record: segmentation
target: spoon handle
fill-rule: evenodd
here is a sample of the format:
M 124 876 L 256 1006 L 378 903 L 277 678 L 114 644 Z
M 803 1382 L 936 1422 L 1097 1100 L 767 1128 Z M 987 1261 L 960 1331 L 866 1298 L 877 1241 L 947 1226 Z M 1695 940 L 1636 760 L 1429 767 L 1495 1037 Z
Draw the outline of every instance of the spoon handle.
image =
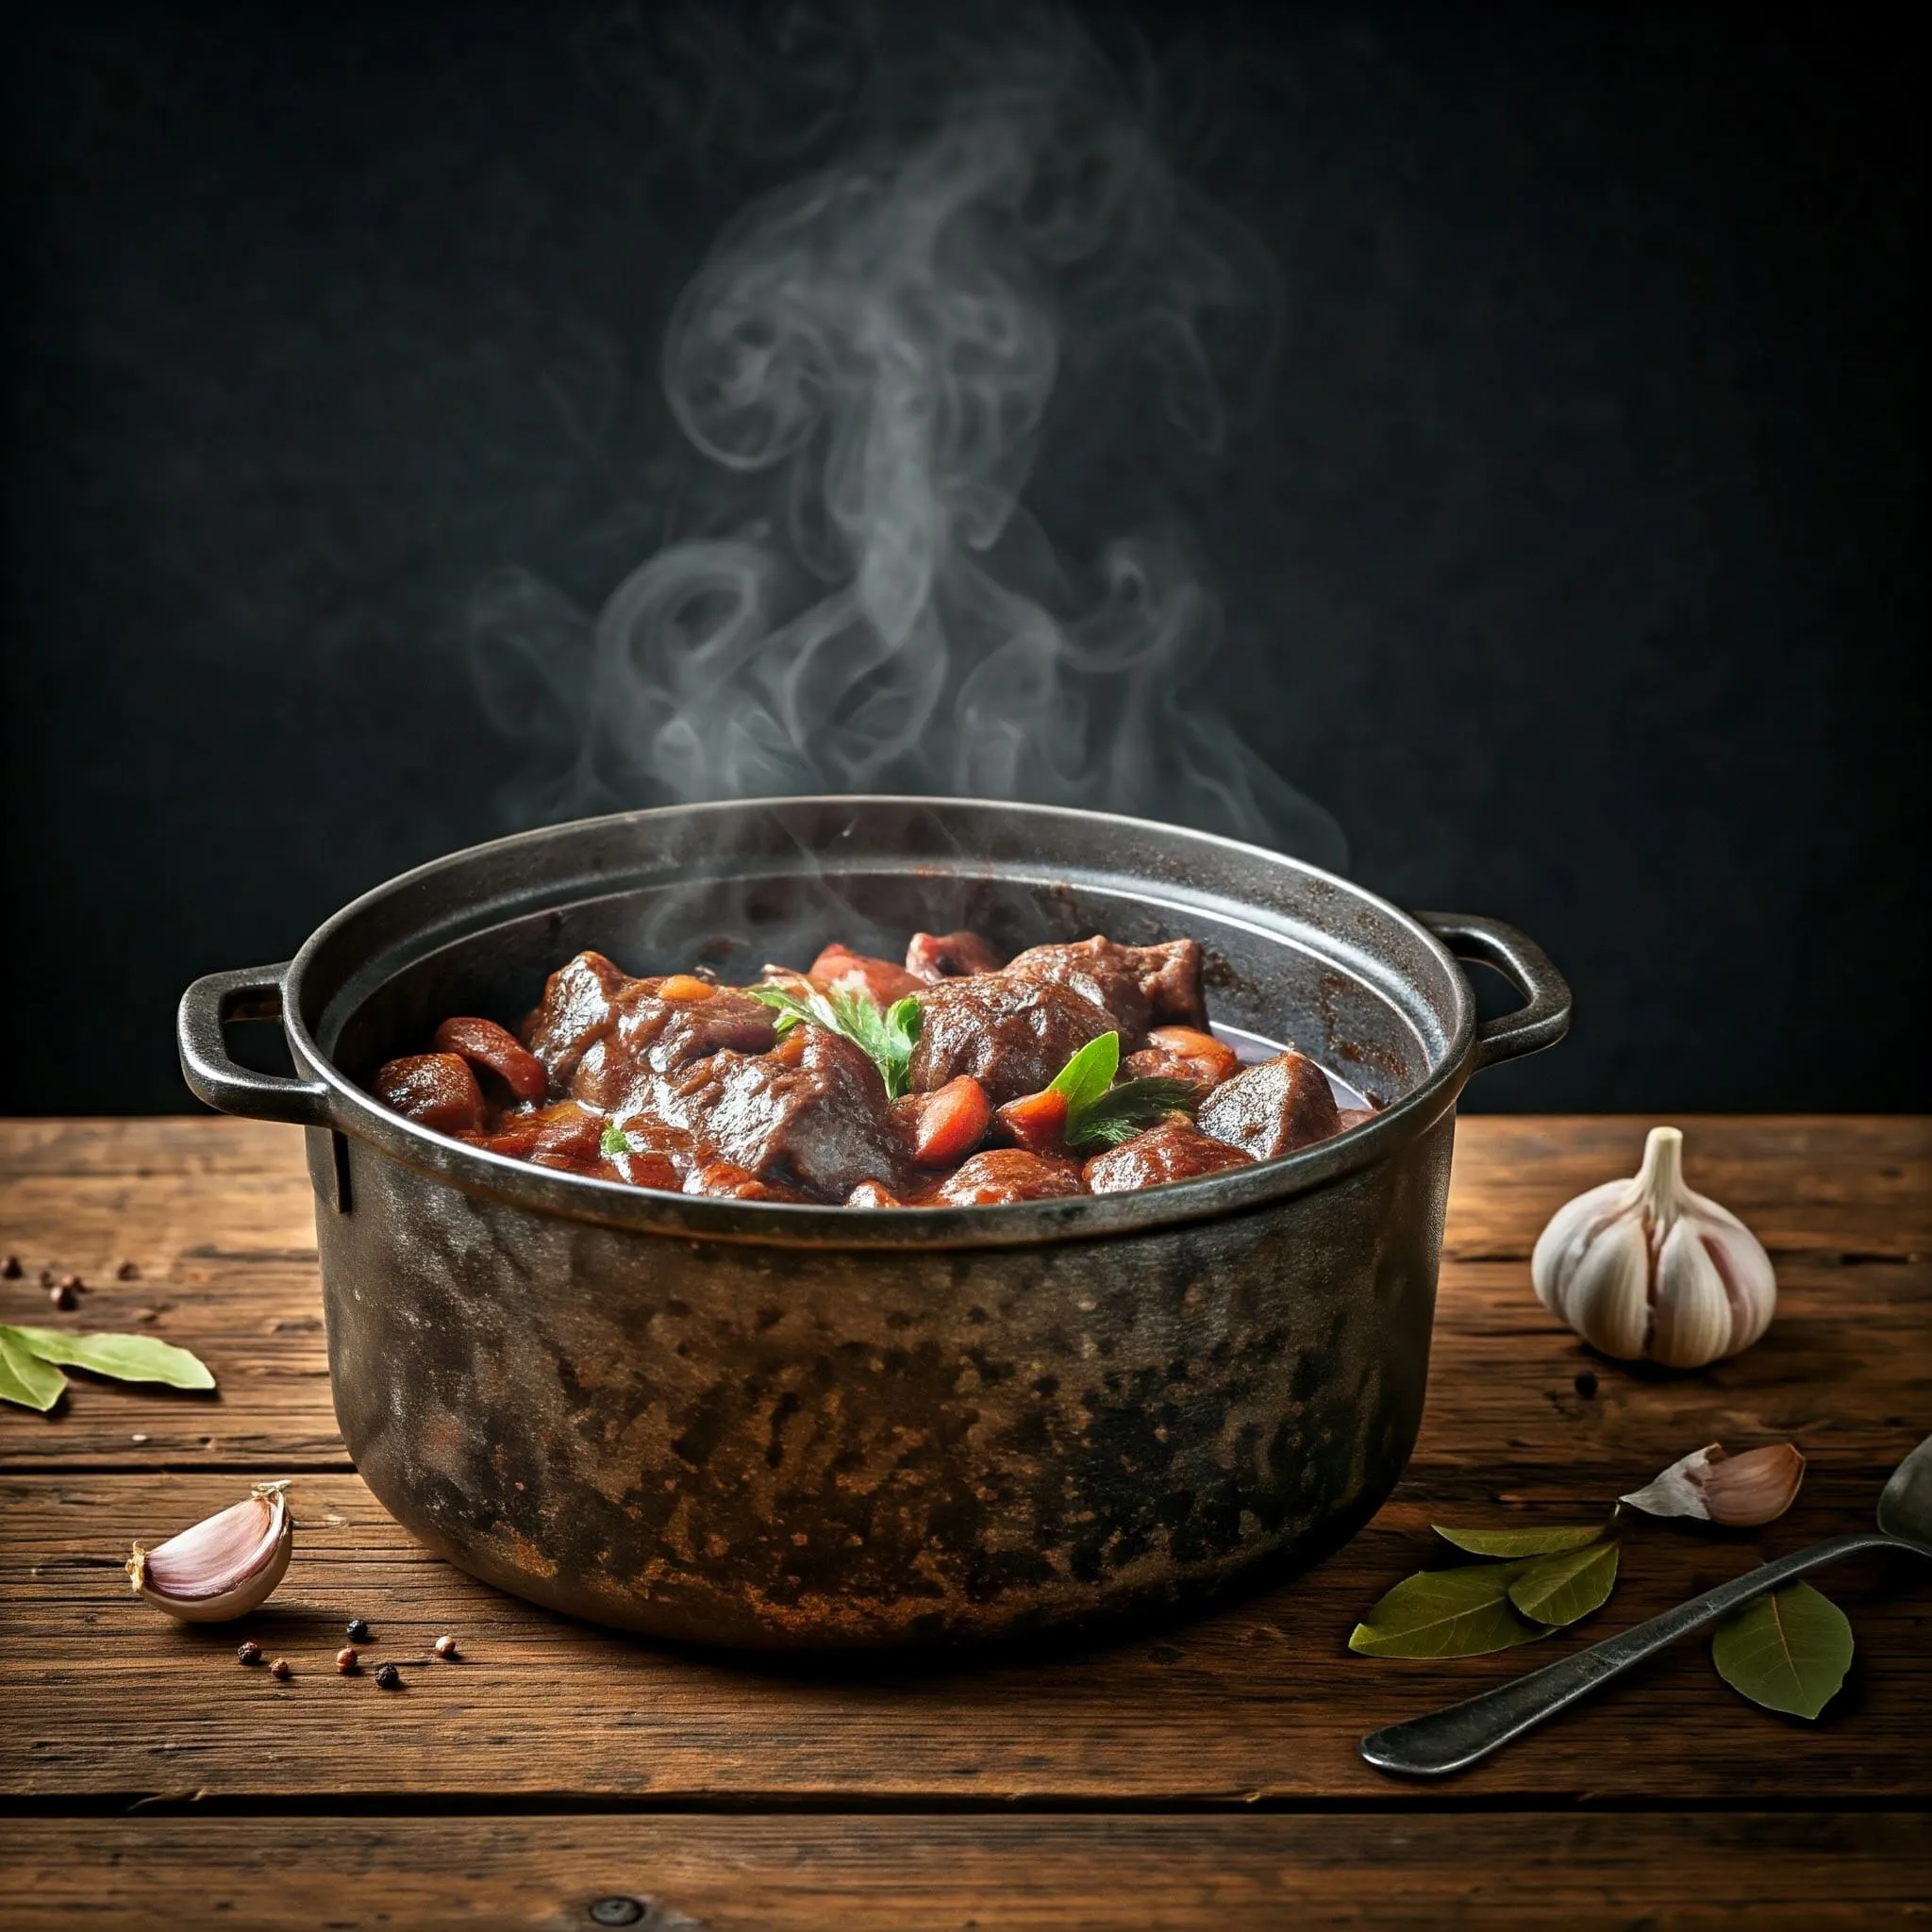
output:
M 1846 1534 L 1816 1544 L 1759 1567 L 1654 1618 L 1499 1688 L 1420 1718 L 1379 1729 L 1362 1740 L 1359 1752 L 1369 1764 L 1391 1774 L 1437 1777 L 1466 1768 L 1670 1643 L 1808 1571 L 1871 1547 L 1912 1547 L 1884 1534 L 1871 1531 Z

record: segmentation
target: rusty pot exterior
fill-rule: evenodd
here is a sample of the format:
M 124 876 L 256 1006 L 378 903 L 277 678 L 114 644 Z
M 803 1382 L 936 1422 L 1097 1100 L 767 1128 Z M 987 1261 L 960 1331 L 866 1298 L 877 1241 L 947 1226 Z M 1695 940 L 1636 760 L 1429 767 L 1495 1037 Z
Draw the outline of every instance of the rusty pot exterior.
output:
M 1280 960 L 1229 939 L 1217 1003 L 1263 1019 L 1276 967 L 1303 1037 L 1324 1010 L 1362 1037 L 1324 1040 L 1330 1065 L 1352 1045 L 1382 1114 L 1363 1130 L 1267 1167 L 1141 1193 L 998 1208 L 894 1213 L 652 1196 L 483 1155 L 384 1113 L 355 1084 L 496 947 L 556 963 L 583 938 L 557 906 L 614 906 L 632 924 L 656 891 L 584 867 L 586 827 L 528 836 L 514 881 L 477 875 L 476 854 L 392 884 L 325 925 L 289 969 L 213 976 L 183 1002 L 183 1053 L 192 1085 L 233 1109 L 307 1122 L 333 1389 L 343 1439 L 375 1495 L 429 1546 L 487 1581 L 573 1615 L 681 1641 L 751 1647 L 858 1646 L 1008 1636 L 1201 1600 L 1244 1572 L 1293 1566 L 1363 1523 L 1394 1486 L 1421 1424 L 1454 1122 L 1464 1077 L 1484 1061 L 1559 1035 L 1568 991 L 1526 941 L 1483 921 L 1439 924 L 1498 960 L 1532 996 L 1486 1033 L 1429 930 L 1347 887 L 1433 958 L 1417 974 L 1447 1006 L 1432 1034 L 1401 968 L 1379 974 L 1356 920 L 1332 958 L 1299 958 L 1305 924 L 1285 928 Z M 1029 808 L 918 803 L 955 850 L 941 901 L 1040 830 L 1108 858 L 1108 878 L 1153 871 L 1149 843 L 1184 854 L 1198 835 Z M 591 824 L 675 845 L 697 815 L 761 814 L 810 858 L 827 811 L 874 811 L 888 858 L 908 802 L 844 800 L 675 809 Z M 1064 865 L 1024 879 L 1007 923 L 1121 929 L 1119 900 Z M 282 1003 L 299 1077 L 247 1074 L 225 1058 L 223 1020 Z M 1276 880 L 1293 862 L 1200 839 L 1220 862 Z M 1137 938 L 1187 927 L 1149 880 Z M 719 820 L 700 818 L 707 913 L 716 913 Z M 1369 989 L 1399 1018 L 1386 1024 L 1340 982 Z M 914 858 L 894 891 L 934 903 Z

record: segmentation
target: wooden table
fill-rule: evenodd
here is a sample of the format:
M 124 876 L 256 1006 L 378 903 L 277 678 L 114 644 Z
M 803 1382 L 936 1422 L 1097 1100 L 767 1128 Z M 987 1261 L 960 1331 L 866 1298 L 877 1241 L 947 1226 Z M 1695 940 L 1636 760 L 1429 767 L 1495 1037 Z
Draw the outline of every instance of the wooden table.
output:
M 807 1927 L 1198 1927 L 1442 1924 L 1864 1925 L 1932 1918 L 1932 1574 L 1879 1555 L 1816 1578 L 1853 1620 L 1858 1657 L 1844 1690 L 1816 1725 L 1762 1713 L 1726 1689 L 1695 1640 L 1455 1782 L 1394 1784 L 1359 1762 L 1358 1736 L 1524 1670 L 1524 1653 L 1438 1665 L 1366 1659 L 1345 1650 L 1350 1626 L 1386 1587 L 1435 1556 L 1427 1524 L 1586 1517 L 1693 1446 L 1796 1438 L 1811 1461 L 1796 1507 L 1754 1537 L 1632 1523 L 1611 1604 L 1535 1654 L 1539 1662 L 1804 1542 L 1868 1520 L 1884 1475 L 1932 1422 L 1932 1123 L 1875 1118 L 1687 1121 L 1690 1181 L 1745 1216 L 1775 1257 L 1783 1299 L 1771 1335 L 1740 1360 L 1694 1376 L 1637 1372 L 1592 1358 L 1534 1303 L 1525 1257 L 1548 1212 L 1583 1186 L 1634 1170 L 1644 1122 L 1482 1118 L 1460 1126 L 1427 1418 L 1408 1476 L 1368 1531 L 1311 1574 L 1166 1631 L 971 1664 L 880 1659 L 778 1664 L 671 1652 L 571 1623 L 498 1594 L 424 1555 L 370 1498 L 345 1457 L 330 1413 L 308 1185 L 293 1131 L 215 1120 L 0 1123 L 0 1251 L 19 1254 L 26 1278 L 0 1283 L 0 1319 L 149 1330 L 198 1351 L 220 1377 L 215 1398 L 125 1390 L 80 1377 L 52 1417 L 0 1411 L 4 1918 L 11 1925 Z M 276 1475 L 295 1476 L 298 1547 L 283 1589 L 245 1627 L 295 1667 L 288 1683 L 236 1665 L 237 1629 L 173 1626 L 129 1594 L 120 1569 L 131 1538 L 155 1541 Z M 411 1670 L 399 1695 L 331 1669 L 352 1614 L 375 1626 L 370 1657 L 425 1657 L 439 1632 L 458 1636 L 464 1661 Z M 76 1312 L 54 1315 L 34 1277 L 47 1264 L 90 1283 Z

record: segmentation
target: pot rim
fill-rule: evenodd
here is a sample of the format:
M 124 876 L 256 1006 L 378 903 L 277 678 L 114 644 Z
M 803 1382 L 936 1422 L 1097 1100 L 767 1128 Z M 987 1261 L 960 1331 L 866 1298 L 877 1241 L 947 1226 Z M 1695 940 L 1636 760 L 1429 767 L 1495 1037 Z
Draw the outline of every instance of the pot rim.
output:
M 1377 1161 L 1432 1126 L 1452 1105 L 1472 1071 L 1477 1022 L 1474 993 L 1449 948 L 1419 918 L 1341 875 L 1265 847 L 1189 827 L 1082 808 L 1017 802 L 843 793 L 678 804 L 561 822 L 462 848 L 391 877 L 348 903 L 311 933 L 286 970 L 281 1019 L 298 1067 L 326 1087 L 329 1124 L 410 1168 L 491 1198 L 578 1221 L 675 1237 L 793 1247 L 874 1249 L 1004 1247 L 1138 1233 L 1176 1224 L 1228 1216 L 1312 1191 Z M 1284 1158 L 1148 1189 L 1036 1202 L 954 1208 L 852 1208 L 840 1205 L 730 1200 L 674 1193 L 542 1167 L 467 1144 L 392 1113 L 341 1072 L 313 1038 L 304 1008 L 302 981 L 319 955 L 343 928 L 374 906 L 462 867 L 485 853 L 500 855 L 594 824 L 637 824 L 703 815 L 855 806 L 911 808 L 956 806 L 1176 835 L 1316 878 L 1393 920 L 1445 969 L 1455 1013 L 1447 1050 L 1414 1087 L 1366 1122 Z

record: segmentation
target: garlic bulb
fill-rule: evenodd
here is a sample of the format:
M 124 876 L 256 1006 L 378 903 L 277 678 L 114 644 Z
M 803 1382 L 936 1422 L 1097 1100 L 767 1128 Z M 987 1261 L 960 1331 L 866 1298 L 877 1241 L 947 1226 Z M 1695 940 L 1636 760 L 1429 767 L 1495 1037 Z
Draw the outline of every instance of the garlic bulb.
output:
M 292 1524 L 286 1503 L 286 1481 L 257 1485 L 248 1497 L 148 1551 L 136 1542 L 126 1567 L 132 1589 L 156 1607 L 183 1622 L 218 1622 L 242 1616 L 261 1604 L 279 1583 L 288 1567 L 292 1544 Z
M 1775 1308 L 1775 1279 L 1768 1255 L 1743 1224 L 1719 1205 L 1687 1189 L 1682 1180 L 1682 1133 L 1673 1126 L 1650 1131 L 1640 1174 L 1628 1181 L 1612 1181 L 1576 1197 L 1554 1215 L 1536 1244 L 1531 1264 L 1533 1285 L 1542 1304 L 1602 1353 L 1623 1359 L 1647 1358 L 1676 1368 L 1692 1368 L 1740 1353 L 1762 1336 Z

